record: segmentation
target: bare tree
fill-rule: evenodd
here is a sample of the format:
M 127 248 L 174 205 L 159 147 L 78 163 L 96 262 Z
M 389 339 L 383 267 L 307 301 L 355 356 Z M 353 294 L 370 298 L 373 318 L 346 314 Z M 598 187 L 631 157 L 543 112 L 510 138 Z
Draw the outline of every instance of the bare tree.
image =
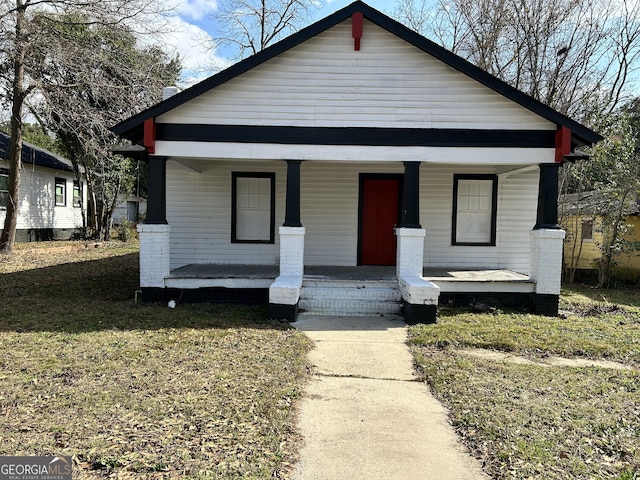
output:
M 419 0 L 399 0 L 394 13 L 400 20 L 508 83 L 561 112 L 591 124 L 596 114 L 610 113 L 628 98 L 629 79 L 637 72 L 640 53 L 640 2 L 629 0 L 439 0 L 435 6 L 427 12 Z
M 33 18 L 46 42 L 32 47 L 36 58 L 34 69 L 40 78 L 48 78 L 47 84 L 42 86 L 39 101 L 29 105 L 31 111 L 51 131 L 58 135 L 75 165 L 79 181 L 81 165 L 87 180 L 89 234 L 106 240 L 110 237 L 112 215 L 119 193 L 129 193 L 133 185 L 133 165 L 121 157 L 112 155 L 111 150 L 114 139 L 108 127 L 160 100 L 163 86 L 175 84 L 181 71 L 179 59 L 170 58 L 155 46 L 140 47 L 133 32 L 126 25 L 108 25 L 93 23 L 85 14 L 67 14 L 62 16 Z
M 33 47 L 43 44 L 42 35 L 34 21 L 35 17 L 46 18 L 75 11 L 83 11 L 92 24 L 118 25 L 133 21 L 138 16 L 149 14 L 161 4 L 153 0 L 4 0 L 0 5 L 0 94 L 11 106 L 11 135 L 9 157 L 9 184 L 8 201 L 4 226 L 0 240 L 0 252 L 8 253 L 12 251 L 15 238 L 20 183 L 23 117 L 26 102 L 31 98 L 37 99 L 50 79 L 45 77 L 40 77 L 34 69 L 35 64 L 32 60 L 39 57 Z
M 302 25 L 309 20 L 313 11 L 322 6 L 322 0 L 220 0 L 215 18 L 219 26 L 219 32 L 212 47 L 219 46 L 230 48 L 234 57 L 240 59 L 258 52 L 275 42 L 294 32 Z

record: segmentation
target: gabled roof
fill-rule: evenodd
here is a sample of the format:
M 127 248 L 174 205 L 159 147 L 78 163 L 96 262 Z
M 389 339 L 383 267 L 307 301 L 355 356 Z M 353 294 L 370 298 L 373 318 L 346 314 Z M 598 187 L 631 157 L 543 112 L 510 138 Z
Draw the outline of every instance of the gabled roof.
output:
M 237 63 L 213 76 L 112 127 L 113 132 L 136 143 L 142 141 L 144 121 L 167 112 L 218 86 L 348 19 L 356 12 L 361 12 L 366 19 L 491 89 L 557 125 L 569 128 L 572 133 L 572 144 L 577 145 L 590 145 L 602 139 L 600 135 L 588 128 L 527 95 L 417 33 L 359 0 L 346 7 L 299 31 L 260 52 Z
M 45 149 L 23 141 L 22 154 L 22 163 L 34 165 L 58 170 L 62 171 L 73 172 L 73 166 L 71 161 L 63 157 L 57 155 Z M 9 153 L 10 135 L 0 130 L 0 159 L 8 159 Z

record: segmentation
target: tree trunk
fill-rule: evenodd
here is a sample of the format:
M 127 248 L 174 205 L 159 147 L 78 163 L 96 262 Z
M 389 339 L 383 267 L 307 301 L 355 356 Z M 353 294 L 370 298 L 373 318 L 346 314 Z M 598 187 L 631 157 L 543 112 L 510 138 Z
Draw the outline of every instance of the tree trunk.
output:
M 15 48 L 16 52 L 13 64 L 14 75 L 12 85 L 11 135 L 9 153 L 9 180 L 8 203 L 6 209 L 6 215 L 2 234 L 0 238 L 0 253 L 11 253 L 15 242 L 19 204 L 20 175 L 22 166 L 21 158 L 22 154 L 22 108 L 25 96 L 24 79 L 25 43 L 24 32 L 25 12 L 26 6 L 22 4 L 21 0 L 16 0 Z

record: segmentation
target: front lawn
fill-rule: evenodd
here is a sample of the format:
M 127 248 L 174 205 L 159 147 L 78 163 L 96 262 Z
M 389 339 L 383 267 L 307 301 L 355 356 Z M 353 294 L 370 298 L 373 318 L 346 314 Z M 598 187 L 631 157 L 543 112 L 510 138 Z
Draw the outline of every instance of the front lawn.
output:
M 437 325 L 420 325 L 410 328 L 410 342 L 423 379 L 450 411 L 452 423 L 467 446 L 483 462 L 485 470 L 495 479 L 592 479 L 613 478 L 628 480 L 640 478 L 640 371 L 640 291 L 604 291 L 586 288 L 564 289 L 561 302 L 564 318 L 553 318 L 517 313 L 478 314 L 460 310 L 442 310 Z M 580 358 L 613 360 L 637 369 L 623 370 L 518 364 L 468 356 L 462 349 L 467 347 L 501 350 L 537 361 L 551 355 Z
M 287 478 L 299 443 L 295 428 L 295 403 L 307 379 L 306 353 L 311 344 L 304 335 L 285 324 L 266 321 L 266 308 L 204 305 L 179 305 L 174 310 L 158 304 L 134 305 L 134 292 L 138 285 L 136 248 L 122 243 L 77 250 L 51 250 L 21 245 L 12 257 L 0 257 L 0 415 L 0 455 L 71 455 L 75 461 L 74 478 Z

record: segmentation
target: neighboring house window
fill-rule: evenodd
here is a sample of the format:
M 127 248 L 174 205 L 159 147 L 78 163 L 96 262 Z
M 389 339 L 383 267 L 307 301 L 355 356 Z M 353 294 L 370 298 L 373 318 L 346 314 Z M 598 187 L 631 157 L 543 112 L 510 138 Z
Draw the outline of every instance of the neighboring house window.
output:
M 82 183 L 74 179 L 73 184 L 73 207 L 81 207 L 82 205 Z
M 55 206 L 66 206 L 66 179 L 62 178 L 55 178 Z
M 0 209 L 4 209 L 7 207 L 9 195 L 9 176 L 8 178 L 9 171 L 6 169 L 0 169 Z
M 494 246 L 496 242 L 497 187 L 497 175 L 478 175 L 454 174 L 453 202 L 452 243 L 456 245 L 481 245 Z
M 591 219 L 583 219 L 581 225 L 581 239 L 584 241 L 593 241 L 593 220 Z
M 248 173 L 232 172 L 232 242 L 261 243 L 274 243 L 275 205 L 275 173 Z

